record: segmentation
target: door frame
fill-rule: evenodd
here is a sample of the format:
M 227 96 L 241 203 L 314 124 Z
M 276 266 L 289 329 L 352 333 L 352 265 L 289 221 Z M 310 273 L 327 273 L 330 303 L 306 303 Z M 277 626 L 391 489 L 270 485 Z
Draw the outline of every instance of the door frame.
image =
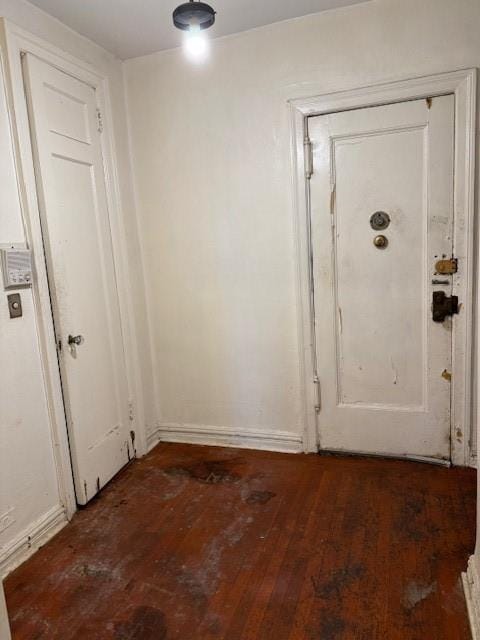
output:
M 308 97 L 289 100 L 291 141 L 292 188 L 297 286 L 297 317 L 300 372 L 304 422 L 303 443 L 306 453 L 322 449 L 317 424 L 317 410 L 320 382 L 315 376 L 315 357 L 314 298 L 312 264 L 310 201 L 308 170 L 308 118 L 312 116 L 453 94 L 455 98 L 454 218 L 454 251 L 462 266 L 461 273 L 453 276 L 453 294 L 458 296 L 463 310 L 454 320 L 452 332 L 451 462 L 460 466 L 475 466 L 476 452 L 475 432 L 472 426 L 474 318 L 474 264 L 480 253 L 473 236 L 476 232 L 475 215 L 475 151 L 477 70 L 473 68 L 433 75 Z
M 51 428 L 52 442 L 57 472 L 60 497 L 69 520 L 77 509 L 74 487 L 64 403 L 47 275 L 47 265 L 43 242 L 34 166 L 34 160 L 22 67 L 22 56 L 26 53 L 32 54 L 63 72 L 95 88 L 98 106 L 102 121 L 101 143 L 107 194 L 107 203 L 114 259 L 114 266 L 120 308 L 123 356 L 125 360 L 128 390 L 128 412 L 136 438 L 136 447 L 138 455 L 144 455 L 147 451 L 141 384 L 140 367 L 135 349 L 136 337 L 131 302 L 131 283 L 128 276 L 127 247 L 123 221 L 124 212 L 122 208 L 113 132 L 113 117 L 108 78 L 91 65 L 80 60 L 2 18 L 0 28 L 1 61 L 4 73 L 8 112 L 12 134 L 18 187 L 27 243 L 33 250 L 33 259 L 36 276 L 32 290 Z

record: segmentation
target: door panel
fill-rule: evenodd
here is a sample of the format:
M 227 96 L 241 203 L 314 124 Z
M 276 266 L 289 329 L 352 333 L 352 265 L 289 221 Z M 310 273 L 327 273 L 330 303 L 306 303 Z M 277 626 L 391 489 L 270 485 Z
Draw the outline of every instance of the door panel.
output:
M 97 125 L 95 90 L 29 54 L 23 58 L 39 201 L 57 338 L 63 344 L 59 354 L 77 501 L 84 505 L 129 459 L 127 392 L 123 345 L 108 214 L 102 153 Z M 81 344 L 68 345 L 70 336 L 82 335 Z
M 426 319 L 423 284 L 426 279 L 424 245 L 417 240 L 423 237 L 425 216 L 423 197 L 426 177 L 423 171 L 423 128 L 367 136 L 359 145 L 357 138 L 346 138 L 334 141 L 335 164 L 341 167 L 336 182 L 337 212 L 335 241 L 334 246 L 336 270 L 336 297 L 339 319 L 336 329 L 338 352 L 339 399 L 342 405 L 380 405 L 410 408 L 424 408 L 424 377 L 425 333 L 422 329 Z M 372 240 L 375 235 L 364 212 L 376 211 L 376 203 L 383 203 L 392 221 L 384 235 L 389 239 L 388 248 L 381 250 L 374 247 Z M 408 341 L 398 340 L 400 328 L 411 337 Z M 422 212 L 408 220 L 405 212 Z M 404 165 L 405 158 L 411 161 Z
M 439 258 L 452 256 L 453 217 L 454 96 L 445 96 L 429 101 L 421 100 L 309 118 L 309 132 L 314 151 L 314 173 L 310 182 L 318 370 L 320 382 L 321 406 L 318 422 L 321 447 L 328 449 L 445 458 L 450 458 L 450 383 L 444 371 L 451 372 L 451 317 L 443 323 L 432 322 L 431 302 L 433 291 L 440 290 L 451 296 L 452 276 L 435 276 L 435 265 Z M 376 212 L 387 213 L 386 229 L 372 229 L 371 216 Z M 374 238 L 384 235 L 388 243 L 383 249 L 374 245 Z

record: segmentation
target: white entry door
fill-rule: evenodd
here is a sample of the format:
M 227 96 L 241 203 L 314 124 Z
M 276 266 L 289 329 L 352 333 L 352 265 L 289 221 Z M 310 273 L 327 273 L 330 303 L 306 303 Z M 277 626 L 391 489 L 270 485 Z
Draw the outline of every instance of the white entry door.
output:
M 318 426 L 321 449 L 450 459 L 450 428 L 452 337 L 452 316 L 440 321 L 432 321 L 433 292 L 443 292 L 448 299 L 452 292 L 452 275 L 441 271 L 452 271 L 453 227 L 454 96 L 445 96 L 308 118 L 308 128 L 313 147 L 314 171 L 310 182 L 316 350 L 320 391 Z
M 128 462 L 132 449 L 129 432 L 127 389 L 121 325 L 108 212 L 104 171 L 97 114 L 95 89 L 29 54 L 24 59 L 24 71 L 28 102 L 37 187 L 61 373 L 77 502 L 82 505 L 89 501 L 112 476 Z

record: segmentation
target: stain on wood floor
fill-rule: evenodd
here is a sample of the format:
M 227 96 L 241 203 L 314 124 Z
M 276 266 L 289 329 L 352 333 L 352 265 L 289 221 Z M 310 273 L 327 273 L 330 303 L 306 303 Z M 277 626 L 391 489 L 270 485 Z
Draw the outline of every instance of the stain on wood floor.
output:
M 466 605 L 459 578 L 475 545 L 475 471 L 468 469 L 449 469 L 405 461 L 296 455 L 161 443 L 149 456 L 130 465 L 86 508 L 79 512 L 65 529 L 5 581 L 14 640 L 377 640 L 469 640 Z

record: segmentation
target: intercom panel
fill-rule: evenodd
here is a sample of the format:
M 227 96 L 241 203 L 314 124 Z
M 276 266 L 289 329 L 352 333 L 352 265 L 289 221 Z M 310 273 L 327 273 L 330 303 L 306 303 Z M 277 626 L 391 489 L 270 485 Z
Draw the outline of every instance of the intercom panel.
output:
M 31 285 L 33 277 L 32 270 L 32 255 L 30 249 L 6 248 L 1 250 L 1 257 L 4 285 L 6 289 L 10 288 L 14 288 Z

